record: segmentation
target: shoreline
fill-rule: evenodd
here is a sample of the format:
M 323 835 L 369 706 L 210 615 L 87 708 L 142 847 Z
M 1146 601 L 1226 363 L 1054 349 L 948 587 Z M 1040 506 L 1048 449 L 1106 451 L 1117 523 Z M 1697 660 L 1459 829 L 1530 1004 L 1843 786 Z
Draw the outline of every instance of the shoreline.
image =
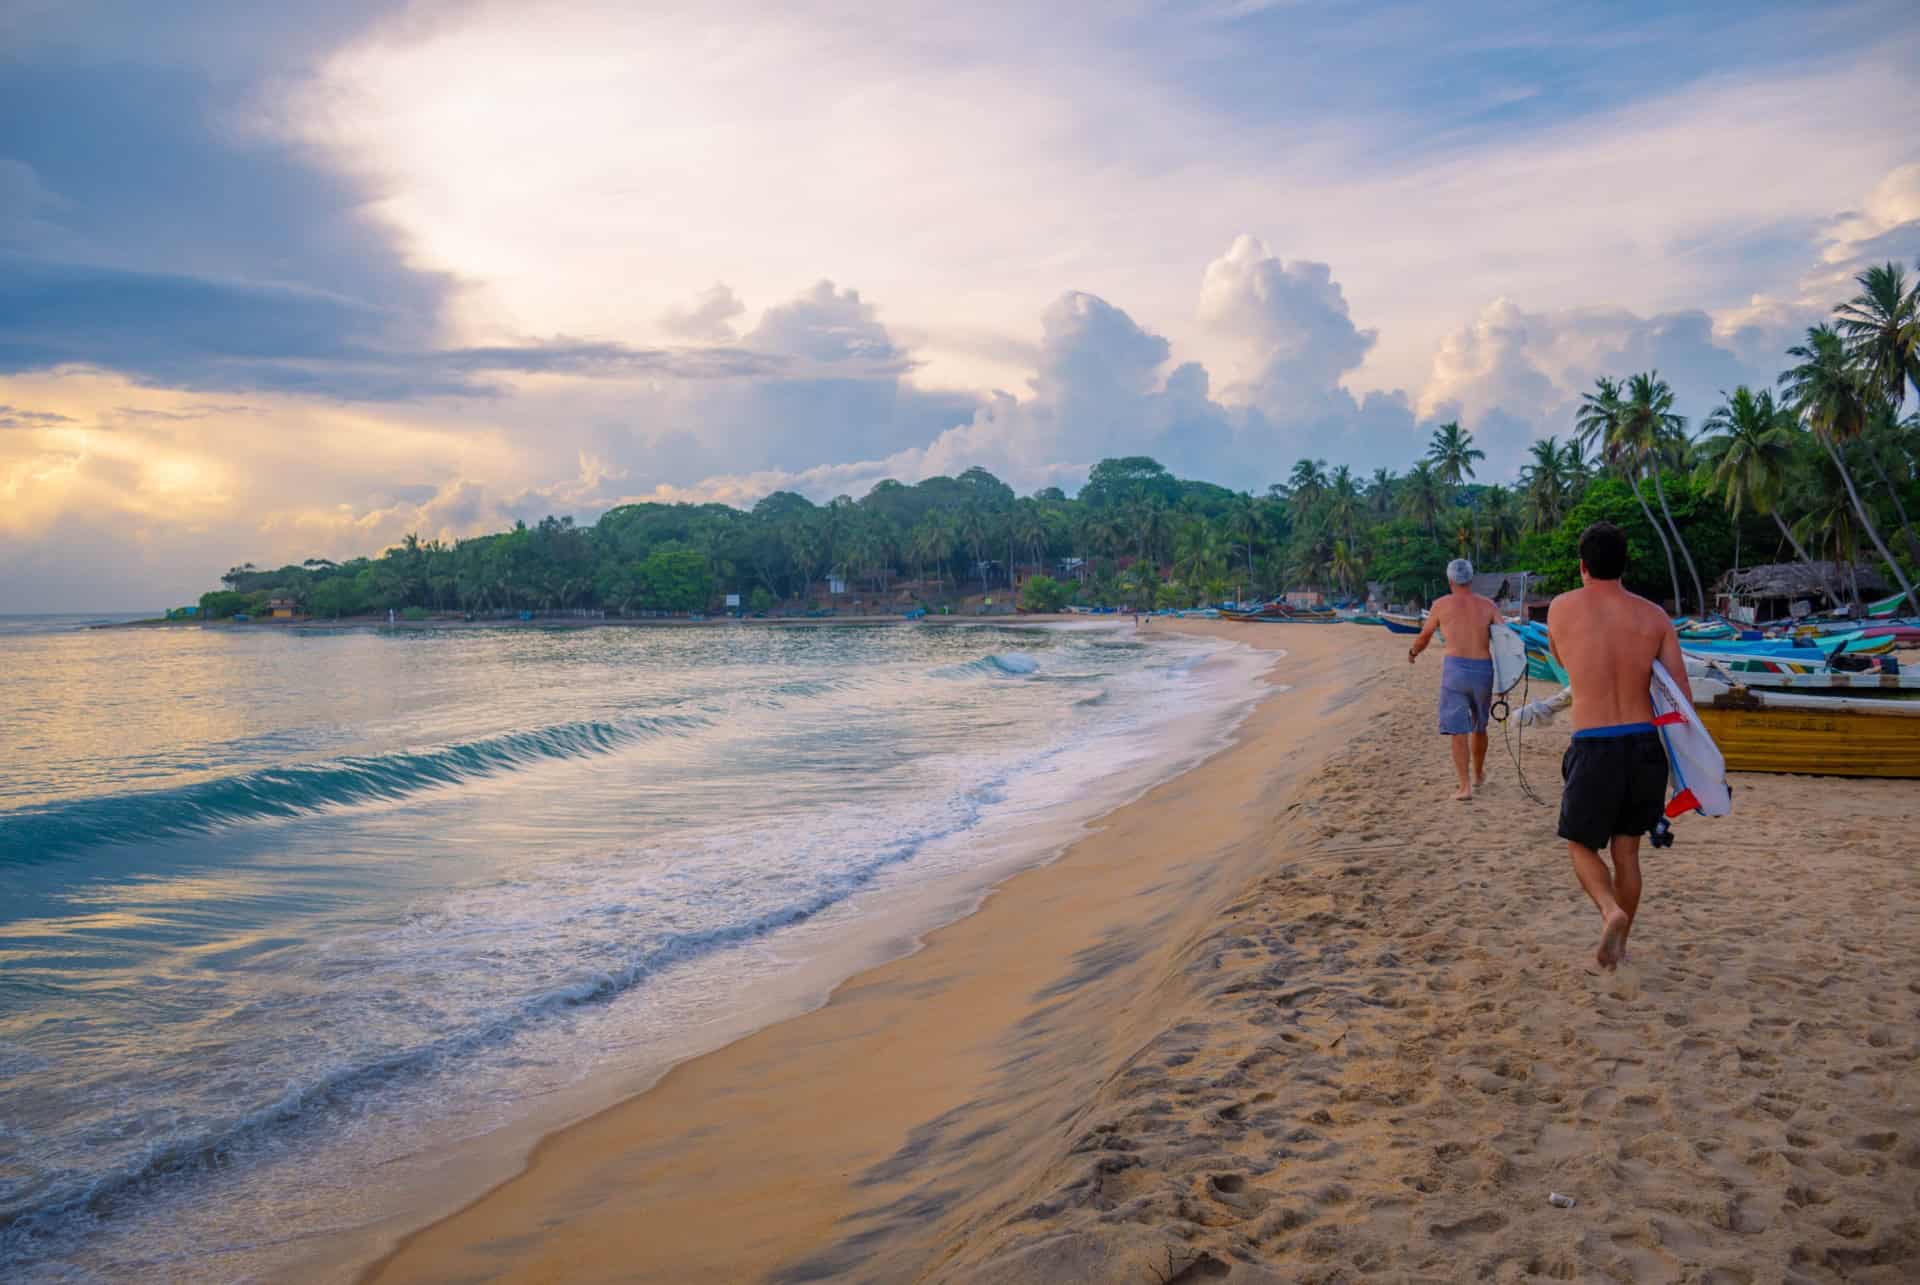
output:
M 1229 736 L 1206 757 L 1087 825 L 1051 860 L 996 880 L 961 916 L 920 935 L 905 953 L 857 973 L 833 988 L 824 1004 L 674 1066 L 649 1088 L 540 1140 L 519 1172 L 451 1215 L 414 1230 L 363 1272 L 361 1280 L 423 1279 L 472 1274 L 596 1279 L 574 1233 L 542 1235 L 525 1256 L 489 1252 L 507 1205 L 510 1219 L 539 1210 L 538 1225 L 618 1199 L 622 1211 L 609 1230 L 624 1242 L 641 1221 L 675 1244 L 673 1262 L 648 1265 L 660 1280 L 696 1270 L 723 1279 L 760 1277 L 817 1246 L 833 1229 L 826 1207 L 851 1212 L 863 1189 L 845 1177 L 883 1161 L 920 1120 L 966 1098 L 957 1078 L 990 1079 L 993 1062 L 978 1048 L 982 1012 L 1013 1016 L 1005 992 L 1009 965 L 992 942 L 1012 931 L 1042 947 L 1019 952 L 1018 968 L 1044 990 L 1050 969 L 1072 972 L 1115 952 L 1116 910 L 1138 919 L 1144 908 L 1103 893 L 1071 917 L 1072 940 L 1062 931 L 1061 902 L 1083 898 L 1074 881 L 1114 855 L 1113 832 L 1164 823 L 1168 796 L 1195 798 L 1195 778 L 1208 774 L 1236 777 L 1242 790 L 1271 772 L 1254 770 L 1243 753 L 1258 721 L 1262 740 L 1280 732 L 1287 699 L 1294 712 L 1323 696 L 1340 651 L 1328 634 L 1316 645 L 1292 630 L 1160 620 L 1152 628 L 1245 643 L 1264 653 L 1286 648 L 1257 682 L 1289 684 L 1263 696 Z M 1235 861 L 1202 864 L 1187 854 L 1162 854 L 1150 869 L 1125 872 L 1137 883 L 1179 878 L 1223 898 L 1236 889 L 1254 854 L 1242 850 Z M 657 1126 L 702 1142 L 654 1149 L 648 1191 L 665 1198 L 608 1196 L 632 1185 L 603 1175 L 627 1150 L 606 1140 L 646 1135 Z M 790 1178 L 771 1189 L 747 1176 L 737 1199 L 714 1191 L 713 1169 L 755 1173 L 752 1151 L 775 1131 L 787 1140 Z M 957 1023 L 936 1018 L 945 1055 L 895 1028 L 929 1011 L 957 1015 Z M 778 1223 L 784 1230 L 741 1245 L 740 1218 Z M 606 1277 L 632 1278 L 634 1259 L 617 1250 L 604 1264 Z M 1165 944 L 1137 921 L 1127 929 L 1144 955 Z M 869 1108 L 876 1098 L 891 1100 L 891 1127 L 878 1124 Z M 828 1137 L 815 1128 L 795 1133 L 795 1120 L 835 1120 Z M 1069 989 L 1112 989 L 1116 978 L 1103 973 Z M 872 1084 L 850 1083 L 847 1069 L 874 1064 Z M 757 1081 L 771 1064 L 784 1067 L 777 1090 Z M 969 985 L 957 983 L 949 959 L 964 954 Z M 747 1118 L 737 1108 L 751 1096 L 765 1101 Z M 905 1054 L 908 1065 L 880 1071 L 892 1054 Z M 1187 904 L 1186 919 L 1203 922 L 1205 911 Z M 1245 849 L 1252 832 L 1231 836 Z M 1298 773 L 1297 761 L 1273 770 Z M 684 1184 L 675 1175 L 707 1174 Z
M 650 1090 L 544 1138 L 519 1175 L 397 1243 L 361 1280 L 940 1280 L 986 1285 L 1127 1280 L 1477 1279 L 1908 1280 L 1920 1264 L 1920 986 L 1910 966 L 1920 939 L 1920 875 L 1906 840 L 1914 788 L 1904 781 L 1736 775 L 1733 817 L 1680 819 L 1676 847 L 1643 854 L 1648 886 L 1630 962 L 1608 975 L 1590 969 L 1597 924 L 1552 833 L 1564 727 L 1494 732 L 1487 788 L 1470 804 L 1450 803 L 1451 768 L 1431 726 L 1438 665 L 1408 667 L 1391 640 L 1207 622 L 1156 622 L 1156 627 L 1288 646 L 1288 692 L 1261 701 L 1223 751 L 1106 816 L 1053 862 L 1005 879 L 967 916 L 924 936 L 918 951 L 845 980 L 822 1007 L 677 1066 Z
M 466 620 L 458 617 L 390 621 L 368 616 L 324 620 L 307 617 L 281 620 L 213 621 L 156 618 L 88 624 L 73 631 L 195 629 L 242 632 L 335 633 L 353 631 L 407 631 L 501 629 L 578 630 L 604 628 L 686 629 L 732 626 L 761 627 L 877 626 L 927 624 L 936 626 L 1063 623 L 1067 622 L 1110 623 L 1116 627 L 1132 622 L 1130 613 L 1008 613 L 928 615 L 911 619 L 900 613 L 809 616 L 762 617 L 564 618 Z

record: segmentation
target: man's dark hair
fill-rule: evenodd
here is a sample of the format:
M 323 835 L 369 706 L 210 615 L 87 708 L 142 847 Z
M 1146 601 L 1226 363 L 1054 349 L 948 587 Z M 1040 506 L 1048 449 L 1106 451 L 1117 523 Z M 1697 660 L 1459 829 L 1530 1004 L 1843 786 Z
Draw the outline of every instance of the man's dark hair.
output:
M 1610 522 L 1598 521 L 1586 528 L 1579 540 L 1578 550 L 1580 559 L 1589 575 L 1598 580 L 1616 581 L 1621 578 L 1627 563 L 1628 549 L 1626 537 L 1620 529 Z

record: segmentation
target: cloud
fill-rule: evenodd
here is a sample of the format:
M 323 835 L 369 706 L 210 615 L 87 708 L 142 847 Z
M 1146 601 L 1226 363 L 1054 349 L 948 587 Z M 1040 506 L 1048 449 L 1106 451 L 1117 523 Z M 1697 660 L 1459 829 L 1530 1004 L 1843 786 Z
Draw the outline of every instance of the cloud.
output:
M 745 313 L 745 307 L 727 284 L 717 282 L 689 302 L 668 309 L 661 319 L 661 325 L 669 334 L 688 340 L 720 343 L 732 341 L 735 337 L 732 321 Z
M 74 423 L 70 417 L 53 412 L 37 411 L 0 404 L 0 429 L 34 429 Z
M 1202 324 L 1237 350 L 1231 376 L 1246 401 L 1283 416 L 1303 398 L 1324 399 L 1347 373 L 1358 368 L 1378 339 L 1377 332 L 1355 327 L 1344 295 L 1328 264 L 1303 260 L 1288 263 L 1270 254 L 1258 239 L 1245 234 L 1236 239 L 1228 252 L 1208 265 L 1202 283 L 1198 312 Z
M 1721 393 L 1740 384 L 1771 384 L 1777 367 L 1745 355 L 1718 337 L 1714 318 L 1697 309 L 1643 317 L 1621 309 L 1589 308 L 1531 312 L 1508 299 L 1496 299 L 1441 345 L 1420 401 L 1420 414 L 1429 419 L 1460 419 L 1490 454 L 1489 476 L 1512 477 L 1530 438 L 1570 434 L 1579 401 L 1599 377 L 1656 371 L 1674 388 L 1678 410 L 1696 425 L 1720 399 Z

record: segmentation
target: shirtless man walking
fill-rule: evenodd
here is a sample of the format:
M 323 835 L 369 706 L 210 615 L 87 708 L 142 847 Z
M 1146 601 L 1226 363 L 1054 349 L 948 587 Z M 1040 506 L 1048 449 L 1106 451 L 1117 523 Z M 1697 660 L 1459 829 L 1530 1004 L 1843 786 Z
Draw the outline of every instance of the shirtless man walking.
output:
M 1568 675 L 1573 697 L 1573 739 L 1563 759 L 1564 790 L 1557 834 L 1567 841 L 1576 876 L 1602 916 L 1602 934 L 1595 957 L 1602 969 L 1613 969 L 1623 957 L 1641 895 L 1642 881 L 1638 858 L 1641 836 L 1653 829 L 1662 816 L 1669 770 L 1662 742 L 1654 727 L 1650 689 L 1653 660 L 1658 659 L 1689 702 L 1692 696 L 1673 622 L 1659 606 L 1625 590 L 1620 581 L 1627 561 L 1627 539 L 1615 525 L 1599 521 L 1585 530 L 1579 543 L 1583 588 L 1555 598 L 1550 610 L 1551 648 Z M 1611 873 L 1599 853 L 1610 848 Z
M 1484 765 L 1488 747 L 1487 725 L 1492 701 L 1493 667 L 1490 650 L 1490 629 L 1501 617 L 1495 602 L 1472 591 L 1473 566 L 1466 558 L 1458 558 L 1447 565 L 1450 593 L 1432 604 L 1421 632 L 1408 651 L 1410 665 L 1429 644 L 1436 628 L 1444 632 L 1445 646 L 1438 713 L 1439 733 L 1451 737 L 1451 753 L 1460 784 L 1455 800 L 1470 801 L 1475 787 L 1485 784 Z M 1473 775 L 1469 778 L 1469 756 Z

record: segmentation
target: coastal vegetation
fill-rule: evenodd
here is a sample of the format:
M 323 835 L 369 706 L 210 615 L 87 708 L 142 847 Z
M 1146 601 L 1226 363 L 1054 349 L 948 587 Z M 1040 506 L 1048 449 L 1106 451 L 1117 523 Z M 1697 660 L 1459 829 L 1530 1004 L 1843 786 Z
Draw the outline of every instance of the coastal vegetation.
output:
M 279 597 L 320 618 L 394 612 L 600 611 L 615 615 L 706 612 L 734 593 L 748 611 L 812 606 L 835 584 L 871 608 L 1007 594 L 1031 611 L 1086 606 L 1184 606 L 1305 589 L 1358 598 L 1372 582 L 1401 602 L 1438 591 L 1448 559 L 1465 554 L 1487 569 L 1531 570 L 1550 592 L 1577 584 L 1577 533 L 1599 518 L 1618 523 L 1630 538 L 1629 586 L 1683 610 L 1708 611 L 1711 586 L 1728 568 L 1759 562 L 1876 563 L 1911 593 L 1920 547 L 1910 515 L 1920 506 L 1920 412 L 1907 411 L 1910 385 L 1920 405 L 1920 284 L 1891 262 L 1860 274 L 1858 293 L 1790 350 L 1776 389 L 1732 388 L 1695 429 L 1676 411 L 1673 388 L 1653 370 L 1599 378 L 1565 432 L 1533 442 L 1512 486 L 1478 478 L 1489 459 L 1466 426 L 1447 422 L 1403 473 L 1381 468 L 1366 476 L 1310 458 L 1258 493 L 1177 477 L 1148 456 L 1102 459 L 1073 498 L 1053 486 L 1024 497 L 981 467 L 912 484 L 885 479 L 864 495 L 817 504 L 793 492 L 774 492 L 746 511 L 720 504 L 638 504 L 616 507 L 585 527 L 564 516 L 452 543 L 410 537 L 377 557 L 266 568 L 238 565 L 199 603 L 205 619 L 258 611 Z M 1834 597 L 1858 597 L 1857 589 L 1836 583 Z

